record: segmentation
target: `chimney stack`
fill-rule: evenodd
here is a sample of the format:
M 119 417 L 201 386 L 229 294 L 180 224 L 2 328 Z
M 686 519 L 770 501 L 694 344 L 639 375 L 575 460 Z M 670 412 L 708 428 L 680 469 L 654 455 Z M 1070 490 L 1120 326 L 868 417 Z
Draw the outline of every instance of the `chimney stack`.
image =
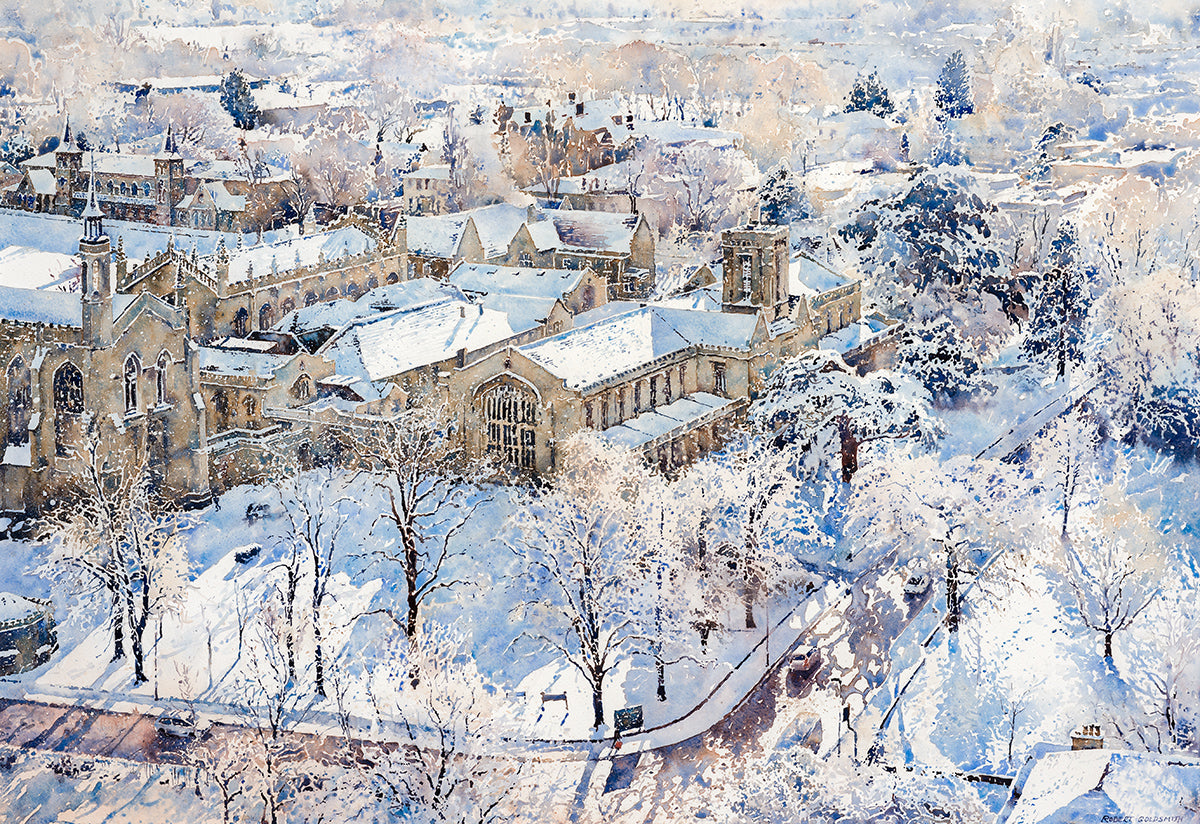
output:
M 582 116 L 584 113 L 584 102 L 577 102 L 575 112 L 577 116 Z
M 1072 751 L 1080 750 L 1102 749 L 1104 741 L 1099 724 L 1082 724 L 1071 733 Z

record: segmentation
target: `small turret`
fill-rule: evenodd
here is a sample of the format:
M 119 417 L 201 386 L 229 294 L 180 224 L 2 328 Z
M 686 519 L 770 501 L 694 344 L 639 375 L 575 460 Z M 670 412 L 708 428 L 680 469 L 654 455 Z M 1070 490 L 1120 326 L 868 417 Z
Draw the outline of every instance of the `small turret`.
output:
M 103 227 L 103 215 L 96 202 L 94 164 L 89 184 L 88 201 L 83 213 L 84 232 L 79 242 L 79 254 L 81 259 L 82 323 L 82 340 L 84 345 L 94 348 L 103 348 L 111 345 L 113 337 L 113 320 L 111 274 L 111 243 Z

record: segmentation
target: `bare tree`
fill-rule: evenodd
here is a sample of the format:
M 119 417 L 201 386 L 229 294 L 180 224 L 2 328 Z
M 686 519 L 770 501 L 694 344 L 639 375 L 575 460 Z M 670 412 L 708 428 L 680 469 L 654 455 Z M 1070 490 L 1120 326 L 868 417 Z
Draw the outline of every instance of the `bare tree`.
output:
M 622 656 L 644 649 L 650 636 L 648 611 L 639 591 L 646 578 L 644 563 L 631 538 L 627 497 L 639 472 L 635 457 L 583 435 L 563 445 L 565 469 L 553 491 L 531 491 L 513 521 L 510 547 L 520 561 L 525 594 L 513 613 L 530 628 L 516 640 L 528 639 L 560 656 L 580 673 L 592 691 L 593 727 L 604 725 L 603 684 Z
M 201 742 L 194 743 L 187 751 L 188 762 L 196 769 L 198 785 L 203 780 L 203 786 L 218 798 L 222 812 L 222 824 L 230 824 L 234 821 L 233 814 L 239 798 L 243 799 L 253 792 L 251 772 L 253 764 L 251 756 L 255 745 L 255 739 L 252 733 L 229 730 L 222 730 L 207 737 Z
M 279 566 L 284 578 L 284 614 L 289 628 L 285 638 L 288 669 L 293 678 L 296 673 L 297 612 L 296 608 L 300 585 L 305 578 L 311 588 L 307 606 L 308 627 L 313 639 L 314 688 L 319 696 L 326 697 L 325 675 L 324 622 L 322 611 L 329 593 L 329 583 L 339 561 L 346 553 L 343 531 L 354 513 L 353 502 L 347 491 L 347 477 L 334 467 L 322 467 L 284 481 L 278 485 L 277 492 L 282 515 L 277 542 L 281 549 Z
M 1066 582 L 1074 596 L 1080 622 L 1103 638 L 1103 658 L 1107 666 L 1113 666 L 1113 641 L 1116 634 L 1129 629 L 1158 594 L 1158 582 L 1163 560 L 1159 542 L 1160 538 L 1150 526 L 1148 520 L 1120 490 L 1110 486 L 1102 498 L 1105 504 L 1086 513 L 1063 543 Z
M 376 473 L 378 487 L 387 495 L 387 506 L 376 521 L 388 522 L 398 535 L 398 545 L 376 545 L 363 552 L 369 562 L 400 571 L 405 597 L 398 614 L 389 613 L 410 640 L 417 635 L 421 611 L 433 594 L 465 583 L 452 575 L 453 559 L 466 551 L 453 541 L 485 499 L 470 481 L 487 475 L 486 466 L 473 466 L 460 454 L 447 408 L 420 405 L 391 420 L 379 421 L 366 433 L 357 433 L 352 445 L 357 450 L 361 464 Z
M 74 454 L 84 471 L 69 506 L 60 507 L 42 523 L 43 530 L 57 537 L 47 559 L 48 570 L 60 581 L 74 587 L 81 582 L 102 592 L 109 605 L 109 623 L 113 633 L 113 661 L 124 657 L 126 627 L 136 683 L 145 683 L 145 633 L 151 622 L 160 618 L 180 601 L 187 578 L 187 555 L 179 534 L 189 524 L 186 518 L 155 498 L 152 492 L 154 479 L 145 463 L 128 462 L 108 453 L 97 417 L 86 412 L 84 438 Z
M 431 630 L 414 641 L 402 635 L 392 640 L 385 662 L 372 671 L 370 697 L 377 724 L 400 733 L 398 744 L 363 744 L 363 752 L 354 759 L 362 768 L 364 780 L 389 813 L 413 815 L 423 820 L 461 824 L 487 824 L 513 819 L 516 787 L 521 777 L 521 763 L 514 759 L 507 743 L 512 733 L 507 708 L 485 683 L 459 638 L 444 630 Z M 347 731 L 346 740 L 354 740 L 353 731 Z

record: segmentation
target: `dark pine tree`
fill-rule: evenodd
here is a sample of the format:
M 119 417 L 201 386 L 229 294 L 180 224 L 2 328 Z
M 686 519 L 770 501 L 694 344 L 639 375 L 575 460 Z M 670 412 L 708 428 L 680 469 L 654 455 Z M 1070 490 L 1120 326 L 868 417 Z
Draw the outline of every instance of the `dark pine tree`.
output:
M 863 111 L 872 113 L 882 118 L 894 113 L 894 108 L 888 91 L 879 80 L 875 71 L 869 75 L 857 77 L 846 104 L 844 111 L 848 113 Z
M 232 117 L 237 128 L 245 130 L 253 129 L 258 125 L 259 113 L 250 88 L 240 71 L 234 69 L 223 79 L 220 90 L 220 97 L 222 106 Z
M 973 107 L 970 78 L 962 51 L 955 51 L 946 61 L 938 78 L 935 99 L 936 104 L 946 118 L 955 119 L 973 113 Z
M 804 194 L 797 185 L 787 166 L 782 163 L 768 174 L 757 193 L 760 210 L 760 219 L 765 223 L 779 225 L 789 225 L 791 221 L 809 216 L 808 204 Z
M 1084 357 L 1084 329 L 1091 302 L 1087 271 L 1077 258 L 1078 240 L 1076 229 L 1070 224 L 1063 224 L 1052 242 L 1047 260 L 1043 286 L 1032 308 L 1028 335 L 1023 345 L 1023 351 L 1032 359 L 1043 364 L 1059 378 L 1064 378 L 1068 364 L 1082 364 Z

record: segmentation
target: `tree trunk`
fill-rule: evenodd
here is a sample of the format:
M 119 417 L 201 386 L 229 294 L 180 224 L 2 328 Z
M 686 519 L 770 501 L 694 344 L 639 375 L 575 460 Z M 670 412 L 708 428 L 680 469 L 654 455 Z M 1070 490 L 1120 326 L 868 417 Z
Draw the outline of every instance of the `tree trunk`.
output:
M 415 638 L 417 631 L 419 603 L 417 590 L 419 567 L 419 560 L 417 552 L 415 537 L 406 529 L 403 534 L 405 558 L 404 572 L 406 584 L 406 610 L 405 633 L 407 638 L 411 639 Z
M 322 635 L 319 620 L 319 612 L 314 608 L 313 625 L 315 644 L 314 664 L 315 670 L 315 686 L 317 694 L 322 698 L 326 697 L 326 693 L 324 679 L 324 665 L 322 643 Z
M 844 483 L 850 483 L 858 467 L 858 453 L 861 442 L 853 432 L 848 416 L 842 415 L 838 422 L 841 447 L 842 475 Z
M 1109 631 L 1104 633 L 1104 657 L 1107 663 L 1111 666 L 1113 657 L 1113 632 Z
M 602 694 L 602 684 L 598 681 L 593 689 L 592 700 L 594 719 L 593 727 L 598 729 L 604 722 L 604 714 Z
M 755 629 L 757 626 L 753 613 L 754 599 L 753 595 L 754 593 L 753 588 L 747 585 L 744 595 L 745 625 L 745 629 Z
M 121 606 L 119 597 L 114 593 L 113 600 L 114 600 L 112 617 L 114 650 L 113 652 L 112 661 L 120 660 L 124 658 L 124 626 L 125 616 L 124 611 Z

